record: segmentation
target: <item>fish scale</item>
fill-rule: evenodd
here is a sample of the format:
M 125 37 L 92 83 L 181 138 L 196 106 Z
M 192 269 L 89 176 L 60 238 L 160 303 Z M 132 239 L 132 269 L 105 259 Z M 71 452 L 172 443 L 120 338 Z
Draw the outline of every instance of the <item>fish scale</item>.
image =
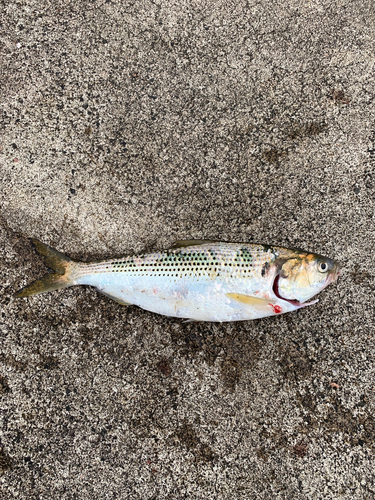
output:
M 305 302 L 337 277 L 337 265 L 329 259 L 302 251 L 258 244 L 203 241 L 193 242 L 179 242 L 169 250 L 86 263 L 76 262 L 37 240 L 33 240 L 38 251 L 43 257 L 47 266 L 55 270 L 56 274 L 48 274 L 19 292 L 17 296 L 22 297 L 75 285 L 90 285 L 123 305 L 136 305 L 144 309 L 164 315 L 199 321 L 235 321 L 260 318 L 295 310 L 315 302 Z M 323 258 L 327 266 L 326 270 L 317 271 Z

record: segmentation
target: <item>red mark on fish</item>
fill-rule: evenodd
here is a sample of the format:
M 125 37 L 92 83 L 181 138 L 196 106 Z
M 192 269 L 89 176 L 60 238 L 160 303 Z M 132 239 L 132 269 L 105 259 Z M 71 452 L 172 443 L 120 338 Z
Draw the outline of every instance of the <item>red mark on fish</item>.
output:
M 272 308 L 275 314 L 278 314 L 282 312 L 282 308 L 279 305 L 269 304 Z

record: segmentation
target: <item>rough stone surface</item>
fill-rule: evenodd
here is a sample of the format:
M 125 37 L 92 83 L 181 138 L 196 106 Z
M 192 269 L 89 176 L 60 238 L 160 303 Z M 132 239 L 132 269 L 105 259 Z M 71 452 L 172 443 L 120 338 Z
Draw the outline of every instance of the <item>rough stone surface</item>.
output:
M 375 498 L 374 231 L 375 192 L 374 29 L 373 0 L 295 1 L 76 0 L 4 0 L 0 1 L 0 175 L 1 179 L 0 262 L 0 498 L 45 499 L 329 499 L 366 500 Z M 345 269 L 338 283 L 323 291 L 319 304 L 286 316 L 238 324 L 191 324 L 122 306 L 83 286 L 27 299 L 14 299 L 12 293 L 45 272 L 28 239 L 32 235 L 77 259 L 95 259 L 170 246 L 175 239 L 214 238 L 230 241 L 254 241 L 300 247 L 338 259 Z

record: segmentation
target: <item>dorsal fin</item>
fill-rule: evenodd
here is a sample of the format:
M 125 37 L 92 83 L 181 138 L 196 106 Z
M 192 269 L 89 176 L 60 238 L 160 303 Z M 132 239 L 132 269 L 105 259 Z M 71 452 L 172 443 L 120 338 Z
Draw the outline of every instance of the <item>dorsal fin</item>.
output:
M 171 249 L 183 248 L 191 246 L 196 246 L 204 244 L 215 243 L 219 241 L 217 240 L 178 240 L 172 245 Z

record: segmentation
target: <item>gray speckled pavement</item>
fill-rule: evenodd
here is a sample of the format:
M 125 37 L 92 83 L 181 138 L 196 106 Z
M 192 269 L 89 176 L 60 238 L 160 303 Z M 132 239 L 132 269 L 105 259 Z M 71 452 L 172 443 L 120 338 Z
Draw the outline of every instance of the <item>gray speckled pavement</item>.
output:
M 33 500 L 150 499 L 315 499 L 366 500 L 375 498 L 375 392 L 374 335 L 375 85 L 374 80 L 375 18 L 372 0 L 200 1 L 132 1 L 4 0 L 0 1 L 0 170 L 1 186 L 0 229 L 0 498 Z M 214 238 L 229 241 L 253 241 L 303 248 L 340 260 L 344 271 L 338 282 L 320 294 L 319 304 L 284 316 L 251 322 L 227 324 L 186 323 L 133 308 L 124 308 L 87 287 L 77 287 L 27 299 L 14 299 L 13 292 L 43 274 L 45 268 L 28 240 L 32 235 L 76 259 L 94 259 L 168 247 L 177 239 Z

